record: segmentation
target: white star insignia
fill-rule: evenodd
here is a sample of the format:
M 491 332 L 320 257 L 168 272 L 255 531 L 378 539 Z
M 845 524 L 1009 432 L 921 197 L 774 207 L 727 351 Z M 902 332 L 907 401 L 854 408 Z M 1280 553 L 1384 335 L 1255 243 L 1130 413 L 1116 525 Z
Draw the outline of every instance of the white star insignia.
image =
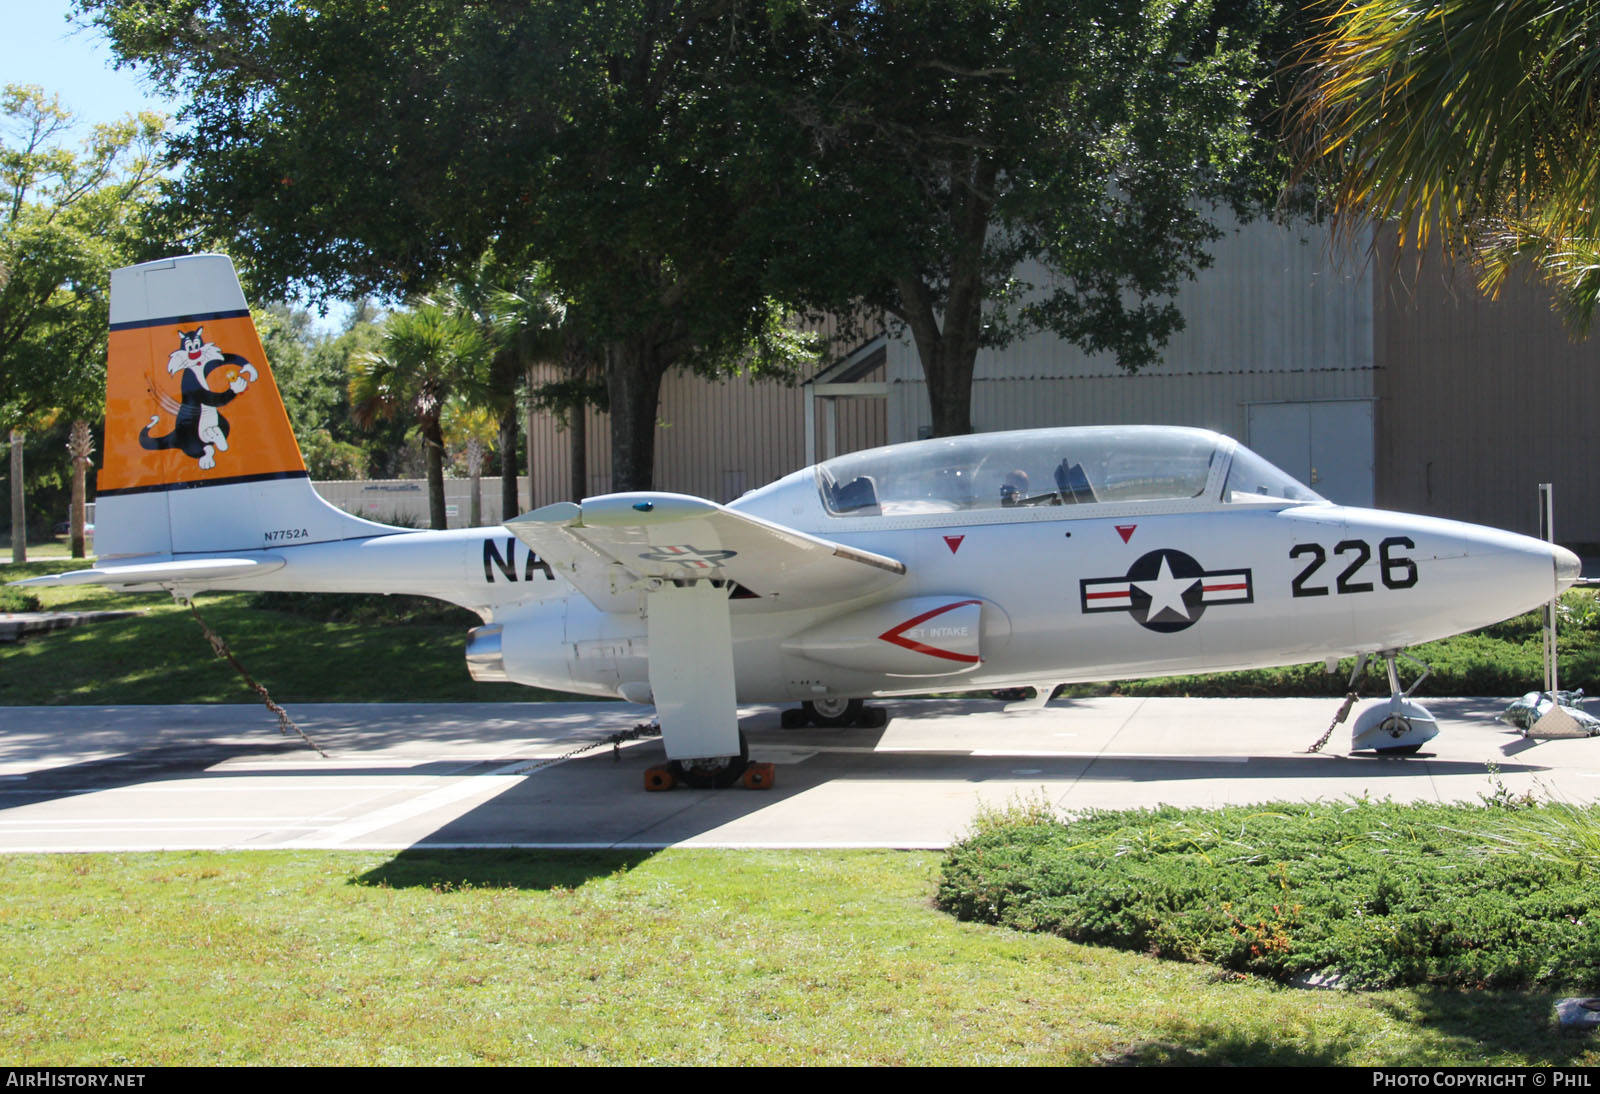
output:
M 1154 620 L 1163 611 L 1170 609 L 1184 620 L 1190 621 L 1191 617 L 1182 597 L 1201 579 L 1197 578 L 1176 578 L 1172 574 L 1167 556 L 1163 555 L 1157 577 L 1149 581 L 1135 581 L 1134 586 L 1151 598 L 1146 620 Z

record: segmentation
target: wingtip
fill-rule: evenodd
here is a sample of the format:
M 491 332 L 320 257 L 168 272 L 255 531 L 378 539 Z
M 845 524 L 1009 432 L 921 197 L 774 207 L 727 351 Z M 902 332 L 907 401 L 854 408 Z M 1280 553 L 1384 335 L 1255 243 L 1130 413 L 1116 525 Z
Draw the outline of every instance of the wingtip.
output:
M 586 526 L 610 526 L 627 527 L 646 524 L 658 525 L 689 518 L 706 516 L 720 511 L 722 507 L 715 502 L 689 495 L 661 492 L 638 491 L 603 495 L 585 499 L 582 505 L 583 521 Z
M 582 517 L 582 509 L 580 505 L 569 501 L 563 501 L 541 507 L 504 522 L 506 528 L 515 530 L 513 526 L 521 524 L 574 524 Z

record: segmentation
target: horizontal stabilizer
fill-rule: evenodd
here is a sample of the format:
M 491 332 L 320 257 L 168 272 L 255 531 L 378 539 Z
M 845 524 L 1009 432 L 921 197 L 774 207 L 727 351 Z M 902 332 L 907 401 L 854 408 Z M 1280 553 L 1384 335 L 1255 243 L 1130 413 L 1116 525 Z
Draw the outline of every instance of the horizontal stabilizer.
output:
M 115 588 L 159 588 L 258 577 L 284 567 L 284 559 L 275 556 L 261 555 L 253 557 L 204 558 L 192 559 L 150 558 L 125 564 L 110 565 L 30 578 L 8 583 L 15 586 L 54 587 L 98 584 Z
M 774 609 L 806 607 L 867 594 L 900 578 L 906 571 L 904 564 L 892 558 L 789 529 L 706 500 L 679 494 L 632 492 L 585 499 L 581 505 L 563 501 L 506 522 L 506 527 L 605 611 L 632 611 L 637 607 L 636 590 L 649 580 L 711 579 L 736 583 Z

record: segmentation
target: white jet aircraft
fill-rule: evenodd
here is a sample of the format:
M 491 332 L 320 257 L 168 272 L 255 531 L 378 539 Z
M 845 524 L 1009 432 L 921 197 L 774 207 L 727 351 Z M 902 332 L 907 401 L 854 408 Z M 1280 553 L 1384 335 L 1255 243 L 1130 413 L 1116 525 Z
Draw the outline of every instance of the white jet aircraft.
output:
M 1333 505 L 1230 438 L 1199 429 L 1123 426 L 1034 430 L 939 439 L 852 453 L 791 474 L 726 505 L 668 492 L 621 493 L 550 505 L 490 528 L 419 532 L 372 523 L 333 508 L 313 491 L 230 260 L 205 254 L 149 263 L 113 274 L 104 466 L 98 476 L 97 566 L 21 584 L 97 583 L 128 589 L 408 593 L 440 598 L 480 614 L 465 653 L 472 676 L 655 704 L 669 764 L 648 774 L 647 786 L 729 785 L 747 769 L 737 703 L 801 701 L 785 720 L 846 724 L 860 715 L 862 698 L 955 690 L 1035 688 L 1041 706 L 1059 683 L 1272 666 L 1350 655 L 1385 655 L 1394 695 L 1367 708 L 1353 725 L 1352 748 L 1412 751 L 1438 731 L 1431 716 L 1401 692 L 1393 663 L 1398 649 L 1496 622 L 1546 602 L 1579 578 L 1579 560 L 1568 550 L 1522 535 L 1447 520 Z

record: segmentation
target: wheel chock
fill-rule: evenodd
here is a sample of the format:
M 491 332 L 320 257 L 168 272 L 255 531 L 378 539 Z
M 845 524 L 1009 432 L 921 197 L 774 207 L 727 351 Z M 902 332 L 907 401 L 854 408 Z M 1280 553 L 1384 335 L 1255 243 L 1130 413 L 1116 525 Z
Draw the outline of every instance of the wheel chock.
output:
M 775 784 L 775 764 L 768 762 L 750 763 L 740 778 L 741 785 L 748 789 L 755 790 L 770 790 Z
M 668 765 L 659 765 L 648 768 L 644 774 L 644 787 L 646 791 L 652 792 L 668 791 L 674 789 L 677 783 L 677 777 Z

